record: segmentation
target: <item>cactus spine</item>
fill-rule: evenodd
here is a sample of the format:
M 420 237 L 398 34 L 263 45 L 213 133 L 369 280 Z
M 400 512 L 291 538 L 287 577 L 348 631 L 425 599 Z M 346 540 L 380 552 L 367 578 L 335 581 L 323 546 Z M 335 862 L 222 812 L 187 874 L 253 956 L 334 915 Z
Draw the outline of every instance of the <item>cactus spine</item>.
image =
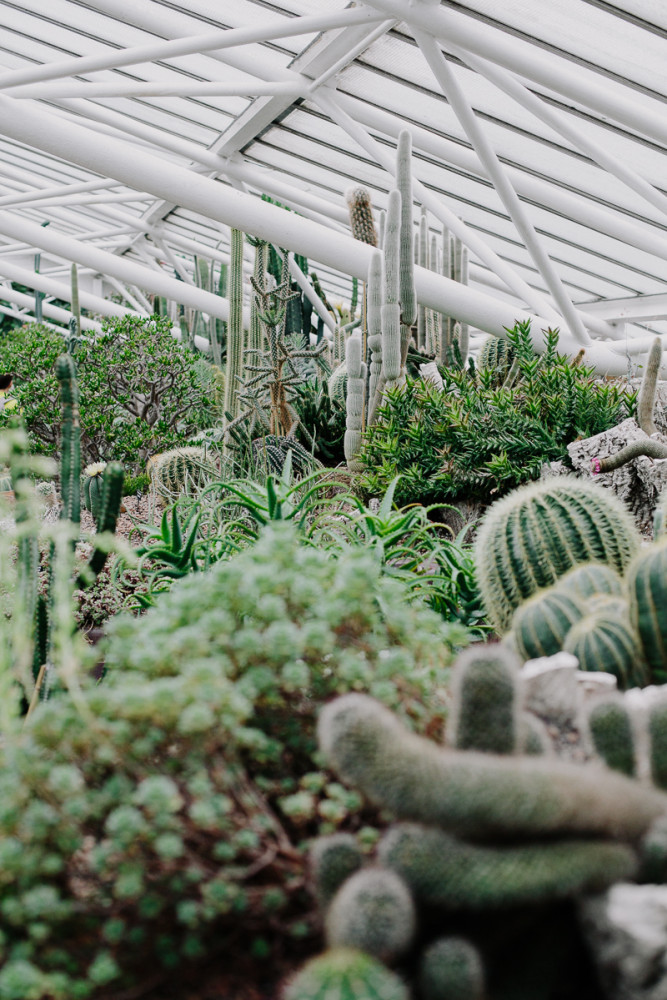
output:
M 512 620 L 512 629 L 519 653 L 525 660 L 552 655 L 562 650 L 565 638 L 572 627 L 582 616 L 582 609 L 576 602 L 555 587 L 538 594 L 521 605 L 516 611 Z
M 81 464 L 80 441 L 79 394 L 76 376 L 76 366 L 70 354 L 58 356 L 56 363 L 56 373 L 60 388 L 61 414 L 61 491 L 63 506 L 61 516 L 78 525 L 80 521 L 81 493 Z
M 657 385 L 662 355 L 662 339 L 656 336 L 647 355 L 646 365 L 637 400 L 637 421 L 641 429 L 649 436 L 655 434 L 657 430 L 654 420 L 654 413 L 657 389 Z
M 243 381 L 244 367 L 244 336 L 242 311 L 243 297 L 243 256 L 244 234 L 236 229 L 231 229 L 229 288 L 229 319 L 227 335 L 227 363 L 225 385 L 224 410 L 230 420 L 235 419 L 240 413 L 239 392 Z
M 666 601 L 665 586 L 667 579 L 667 538 L 663 538 L 641 551 L 628 570 L 627 579 L 630 603 L 630 615 L 632 624 L 638 635 L 644 657 L 649 668 L 652 683 L 664 683 L 667 679 L 667 617 L 665 613 Z
M 572 476 L 526 484 L 493 504 L 482 521 L 476 544 L 476 562 L 479 586 L 489 619 L 498 630 L 506 631 L 516 606 L 539 590 L 550 586 L 576 564 L 601 561 L 622 574 L 639 546 L 639 535 L 630 515 L 616 498 L 593 484 Z
M 566 840 L 552 843 L 494 847 L 467 844 L 438 829 L 403 823 L 392 826 L 380 843 L 378 852 L 381 863 L 401 875 L 419 901 L 457 911 L 478 911 L 538 903 L 552 899 L 572 897 L 583 891 L 600 891 L 616 881 L 633 876 L 636 866 L 635 853 L 625 845 L 596 840 Z
M 610 699 L 595 703 L 588 715 L 589 729 L 595 750 L 610 768 L 632 777 L 636 770 L 636 754 L 632 722 L 626 706 L 621 699 Z
M 469 650 L 459 658 L 455 667 L 453 688 L 454 700 L 447 737 L 450 744 L 460 750 L 474 750 L 502 754 L 511 754 L 516 750 L 518 701 L 517 696 L 517 681 L 518 661 L 511 651 L 498 645 Z
M 328 762 L 343 779 L 353 783 L 374 802 L 391 811 L 398 818 L 429 824 L 480 840 L 495 837 L 548 836 L 555 833 L 611 836 L 633 841 L 642 835 L 654 819 L 665 811 L 667 798 L 611 771 L 601 779 L 599 771 L 556 760 L 528 757 L 522 759 L 518 769 L 515 758 L 443 749 L 409 732 L 390 711 L 368 696 L 355 694 L 342 697 L 324 707 L 320 717 L 318 731 L 321 749 Z
M 484 1000 L 485 994 L 484 976 L 481 958 L 476 948 L 469 942 L 461 938 L 451 937 L 436 940 L 424 952 L 420 961 L 419 977 L 420 993 L 424 1000 Z
M 372 956 L 351 948 L 339 948 L 328 951 L 309 961 L 286 986 L 282 1000 L 363 1000 L 409 1000 L 407 989 L 398 977 Z
M 403 880 L 394 872 L 379 868 L 367 868 L 354 873 L 343 885 L 332 901 L 327 912 L 325 926 L 327 943 L 331 948 L 344 947 L 356 948 L 384 961 L 391 962 L 403 955 L 410 947 L 414 939 L 416 920 L 413 901 L 409 891 Z
M 346 409 L 346 429 L 344 439 L 344 451 L 348 467 L 352 471 L 358 471 L 362 466 L 357 459 L 361 446 L 364 403 L 364 392 L 366 377 L 366 366 L 362 359 L 362 349 L 361 336 L 354 334 L 348 338 L 346 346 L 347 386 Z

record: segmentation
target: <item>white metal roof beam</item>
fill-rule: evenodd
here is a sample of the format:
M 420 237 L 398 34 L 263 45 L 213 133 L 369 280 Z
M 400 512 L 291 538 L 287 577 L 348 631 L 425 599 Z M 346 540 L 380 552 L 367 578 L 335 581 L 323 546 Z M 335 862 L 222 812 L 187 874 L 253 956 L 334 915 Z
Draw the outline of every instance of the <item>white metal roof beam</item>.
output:
M 366 279 L 373 249 L 368 245 L 241 192 L 233 190 L 117 140 L 88 134 L 84 127 L 55 118 L 43 110 L 0 96 L 0 130 L 18 141 L 72 161 L 92 171 L 103 171 L 129 186 L 152 191 L 157 196 L 175 202 L 212 219 L 300 253 L 340 271 Z M 130 261 L 56 233 L 51 227 L 42 227 L 0 210 L 0 232 L 11 238 L 32 243 L 37 247 L 131 283 L 139 283 L 148 290 L 227 320 L 227 301 Z M 517 320 L 531 320 L 536 349 L 543 347 L 541 332 L 551 321 L 512 308 L 505 303 L 423 268 L 416 268 L 415 280 L 418 300 L 423 304 L 502 337 Z M 624 355 L 596 342 L 586 350 L 591 362 L 612 375 L 625 373 Z M 566 330 L 561 342 L 564 351 L 575 354 L 578 346 Z
M 450 105 L 487 172 L 499 196 L 522 238 L 535 264 L 575 339 L 582 345 L 590 344 L 590 338 L 560 279 L 533 226 L 526 210 L 519 199 L 483 130 L 435 39 L 414 28 L 415 39 Z
M 415 199 L 420 202 L 463 242 L 471 251 L 502 279 L 515 294 L 532 309 L 549 318 L 550 323 L 559 322 L 559 317 L 555 310 L 540 293 L 534 290 L 475 233 L 453 213 L 443 201 L 431 192 L 414 176 L 413 187 Z M 332 120 L 346 132 L 393 177 L 395 172 L 395 156 L 382 146 L 338 106 L 331 94 L 322 92 L 314 96 L 316 101 Z
M 667 198 L 635 170 L 626 166 L 614 155 L 608 154 L 600 144 L 592 141 L 583 130 L 571 124 L 563 113 L 558 111 L 534 94 L 510 73 L 464 50 L 458 46 L 448 43 L 448 47 L 451 51 L 521 106 L 549 125 L 555 132 L 569 141 L 664 215 L 667 216 Z
M 509 35 L 460 13 L 437 6 L 413 5 L 409 7 L 410 22 L 420 29 L 437 37 L 445 46 L 452 42 L 554 92 L 586 106 L 592 111 L 604 118 L 608 117 L 657 141 L 667 144 L 667 120 L 662 106 L 655 100 L 655 110 L 639 105 L 630 93 L 623 93 L 622 88 L 592 71 L 544 52 L 539 46 L 528 47 Z M 398 18 L 405 17 L 405 0 L 367 0 L 368 4 L 380 11 Z
M 595 195 L 583 189 L 576 195 L 528 174 L 516 167 L 506 166 L 508 174 L 516 190 L 522 197 L 568 218 L 572 218 L 597 231 L 667 260 L 667 235 L 645 227 L 621 214 L 599 206 L 589 199 Z M 411 130 L 415 151 L 438 157 L 459 168 L 481 177 L 484 172 L 475 153 L 452 141 L 438 136 L 408 120 L 404 121 L 348 95 L 338 94 L 337 101 L 358 122 L 395 139 L 402 128 Z
M 71 195 L 89 191 L 104 190 L 119 186 L 118 182 L 112 179 L 106 180 L 101 178 L 92 181 L 54 186 L 37 190 L 28 191 L 18 194 L 5 196 L 0 198 L 0 207 L 6 207 L 37 202 L 66 195 Z
M 115 48 L 101 56 L 79 57 L 16 70 L 0 75 L 0 90 L 41 81 L 53 80 L 99 70 L 116 69 L 123 66 L 228 48 L 253 43 L 358 24 L 372 24 L 383 18 L 369 8 L 350 8 L 330 14 L 278 19 L 268 22 L 262 18 L 259 26 L 224 30 L 179 38 L 120 50 Z M 86 6 L 98 8 L 104 15 L 117 17 L 122 20 L 133 13 L 137 4 L 114 0 L 102 0 L 102 2 L 89 2 Z M 164 14 L 156 11 L 153 27 L 149 29 L 161 35 L 164 29 L 160 26 Z
M 253 81 L 231 84 L 215 81 L 182 82 L 171 84 L 160 82 L 108 83 L 78 82 L 58 84 L 51 83 L 18 87 L 10 91 L 10 95 L 15 98 L 52 100 L 60 98 L 80 98 L 89 99 L 164 97 L 168 96 L 187 97 L 216 96 L 235 96 L 252 98 L 258 96 L 284 96 L 293 100 L 306 96 L 307 87 L 284 82 L 269 83 L 264 81 Z
M 593 302 L 581 303 L 580 308 L 585 309 L 587 313 L 605 319 L 634 320 L 650 320 L 667 318 L 667 293 L 637 296 Z

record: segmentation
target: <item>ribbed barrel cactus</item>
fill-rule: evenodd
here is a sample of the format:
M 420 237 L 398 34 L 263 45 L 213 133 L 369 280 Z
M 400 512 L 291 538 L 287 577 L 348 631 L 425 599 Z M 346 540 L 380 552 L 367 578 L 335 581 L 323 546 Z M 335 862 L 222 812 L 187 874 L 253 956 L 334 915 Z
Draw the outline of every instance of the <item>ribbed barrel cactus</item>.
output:
M 475 545 L 478 582 L 487 614 L 494 627 L 501 632 L 507 631 L 513 613 L 520 604 L 539 590 L 550 586 L 577 564 L 593 562 L 604 563 L 622 575 L 638 548 L 640 537 L 631 515 L 615 496 L 593 483 L 567 476 L 525 484 L 491 506 L 482 522 Z
M 662 683 L 667 680 L 667 565 L 667 538 L 663 538 L 641 552 L 630 567 L 627 576 L 627 581 L 630 599 L 631 621 L 638 634 L 642 650 L 650 671 L 651 678 L 654 682 Z

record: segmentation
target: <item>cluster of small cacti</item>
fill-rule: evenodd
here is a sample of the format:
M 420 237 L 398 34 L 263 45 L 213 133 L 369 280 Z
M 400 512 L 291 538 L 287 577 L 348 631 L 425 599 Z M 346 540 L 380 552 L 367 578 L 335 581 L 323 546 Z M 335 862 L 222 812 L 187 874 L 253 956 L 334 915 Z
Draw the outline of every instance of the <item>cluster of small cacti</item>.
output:
M 149 460 L 147 469 L 154 487 L 172 496 L 192 486 L 199 486 L 208 482 L 216 474 L 216 468 L 213 462 L 207 457 L 205 448 L 197 446 L 188 446 L 167 451 L 154 456 Z
M 519 488 L 489 509 L 478 535 L 476 559 L 479 583 L 487 613 L 499 633 L 511 632 L 511 640 L 524 659 L 549 656 L 563 649 L 577 657 L 581 670 L 613 673 L 623 689 L 667 681 L 667 625 L 663 611 L 666 599 L 667 539 L 659 537 L 651 544 L 640 547 L 640 539 L 629 514 L 611 492 L 573 477 L 558 477 Z
M 492 645 L 467 652 L 456 664 L 453 707 L 444 747 L 413 734 L 387 709 L 366 695 L 347 695 L 324 707 L 319 724 L 320 749 L 330 768 L 394 818 L 369 859 L 351 834 L 338 834 L 316 840 L 311 855 L 311 872 L 330 951 L 309 963 L 286 988 L 285 1000 L 309 996 L 339 996 L 354 1000 L 374 995 L 362 978 L 351 983 L 352 969 L 365 953 L 369 968 L 397 965 L 410 995 L 421 1000 L 482 1000 L 492 982 L 491 995 L 514 995 L 516 964 L 502 961 L 508 947 L 520 943 L 547 950 L 553 946 L 554 925 L 542 919 L 552 913 L 561 933 L 577 942 L 579 931 L 572 912 L 563 910 L 564 903 L 640 876 L 650 864 L 659 881 L 667 881 L 667 838 L 664 834 L 667 795 L 635 779 L 633 728 L 623 707 L 597 704 L 591 713 L 590 728 L 596 748 L 608 767 L 526 754 L 520 662 L 505 646 Z M 651 771 L 656 785 L 667 788 L 667 702 L 651 716 Z M 534 984 L 533 998 L 552 996 L 555 980 Z M 553 972 L 565 984 L 574 971 L 565 964 Z M 497 947 L 498 935 L 506 934 L 500 956 Z

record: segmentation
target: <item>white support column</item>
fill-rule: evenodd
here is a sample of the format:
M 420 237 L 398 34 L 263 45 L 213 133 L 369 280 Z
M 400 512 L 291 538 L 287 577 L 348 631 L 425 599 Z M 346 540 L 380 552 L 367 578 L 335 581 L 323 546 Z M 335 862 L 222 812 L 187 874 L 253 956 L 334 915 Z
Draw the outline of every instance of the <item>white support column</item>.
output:
M 510 73 L 471 53 L 467 52 L 458 46 L 449 43 L 448 48 L 464 62 L 524 108 L 546 123 L 558 134 L 566 139 L 587 155 L 600 166 L 618 179 L 663 215 L 667 216 L 667 198 L 635 170 L 624 165 L 616 156 L 609 154 L 597 143 L 592 141 L 584 130 L 573 125 L 566 116 L 535 95 Z
M 370 8 L 362 7 L 343 10 L 329 14 L 289 18 L 283 17 L 270 21 L 261 18 L 260 26 L 231 29 L 153 43 L 123 50 L 111 49 L 108 54 L 57 61 L 0 74 L 0 89 L 7 89 L 24 84 L 56 79 L 104 69 L 118 69 L 119 67 L 158 60 L 164 60 L 195 53 L 203 53 L 257 42 L 261 42 L 359 24 L 371 24 L 383 19 Z M 124 6 L 112 0 L 105 0 L 99 6 L 102 14 L 123 16 Z
M 414 176 L 413 187 L 415 199 L 420 202 L 492 270 L 501 277 L 515 294 L 530 307 L 549 318 L 551 323 L 558 324 L 561 320 L 554 308 L 537 292 L 533 289 L 508 265 L 503 261 L 438 198 L 432 193 Z M 331 119 L 345 131 L 393 177 L 395 171 L 395 158 L 341 109 L 329 93 L 321 91 L 313 97 Z
M 413 34 L 429 66 L 467 136 L 485 168 L 499 196 L 524 242 L 535 264 L 573 335 L 580 344 L 588 345 L 590 338 L 579 315 L 573 305 L 552 262 L 543 247 L 536 233 L 526 210 L 518 198 L 493 149 L 460 87 L 437 42 L 418 29 L 413 28 Z
M 604 118 L 609 118 L 662 143 L 667 145 L 667 119 L 662 105 L 655 101 L 655 110 L 644 107 L 618 85 L 596 73 L 545 52 L 538 46 L 528 46 L 506 33 L 485 25 L 464 14 L 449 10 L 439 5 L 435 8 L 412 4 L 408 8 L 411 23 L 426 33 L 434 36 L 446 46 L 452 42 L 556 93 L 587 107 Z M 401 19 L 406 15 L 405 0 L 366 0 L 377 10 Z

